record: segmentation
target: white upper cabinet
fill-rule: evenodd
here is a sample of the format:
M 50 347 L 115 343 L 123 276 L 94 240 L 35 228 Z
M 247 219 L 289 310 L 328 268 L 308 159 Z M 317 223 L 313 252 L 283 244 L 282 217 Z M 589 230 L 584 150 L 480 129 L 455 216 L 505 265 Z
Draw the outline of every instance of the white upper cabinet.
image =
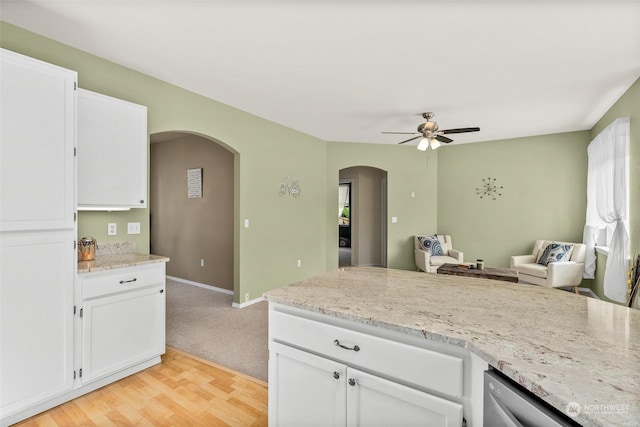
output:
M 111 210 L 147 207 L 147 148 L 148 144 L 147 125 L 147 107 L 86 90 L 80 89 L 78 93 L 78 209 L 83 210 Z
M 0 73 L 2 82 L 0 96 L 1 121 L 0 126 L 0 231 L 13 231 L 74 228 L 75 198 L 74 178 L 75 170 L 74 148 L 76 133 L 76 93 L 74 89 L 77 76 L 74 72 L 2 49 L 0 53 L 2 58 Z

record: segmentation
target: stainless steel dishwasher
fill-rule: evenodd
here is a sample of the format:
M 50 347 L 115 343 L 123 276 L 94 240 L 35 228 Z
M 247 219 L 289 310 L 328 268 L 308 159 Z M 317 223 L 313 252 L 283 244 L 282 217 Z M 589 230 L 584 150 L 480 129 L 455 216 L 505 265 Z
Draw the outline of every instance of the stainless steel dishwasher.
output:
M 491 369 L 484 372 L 484 413 L 483 418 L 485 427 L 534 427 L 579 426 L 576 422 L 558 411 L 514 382 L 495 370 Z

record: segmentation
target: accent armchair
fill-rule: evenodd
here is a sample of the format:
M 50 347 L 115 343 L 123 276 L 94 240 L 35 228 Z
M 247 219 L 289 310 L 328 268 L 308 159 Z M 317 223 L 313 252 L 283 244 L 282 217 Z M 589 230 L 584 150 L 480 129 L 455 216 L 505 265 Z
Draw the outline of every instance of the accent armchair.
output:
M 425 272 L 436 273 L 438 268 L 445 263 L 463 263 L 463 252 L 452 249 L 452 240 L 450 235 L 433 235 L 429 236 L 423 235 L 416 235 L 414 238 L 415 250 L 414 248 L 415 261 L 418 269 Z
M 579 293 L 577 289 L 582 280 L 586 251 L 586 245 L 580 243 L 560 242 L 545 240 L 536 240 L 531 255 L 523 255 L 511 256 L 510 267 L 518 271 L 520 282 L 555 288 L 573 287 L 575 293 Z

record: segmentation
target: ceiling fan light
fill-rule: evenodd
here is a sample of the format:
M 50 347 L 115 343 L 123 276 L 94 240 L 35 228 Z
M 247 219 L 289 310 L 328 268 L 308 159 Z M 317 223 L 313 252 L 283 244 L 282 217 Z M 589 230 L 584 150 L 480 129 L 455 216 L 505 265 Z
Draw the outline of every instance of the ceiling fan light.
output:
M 430 145 L 431 149 L 435 150 L 441 146 L 441 144 L 437 139 L 433 138 L 434 139 L 431 139 Z
M 425 151 L 428 149 L 430 140 L 426 137 L 422 137 L 424 138 L 421 138 L 417 147 L 417 149 L 421 151 Z

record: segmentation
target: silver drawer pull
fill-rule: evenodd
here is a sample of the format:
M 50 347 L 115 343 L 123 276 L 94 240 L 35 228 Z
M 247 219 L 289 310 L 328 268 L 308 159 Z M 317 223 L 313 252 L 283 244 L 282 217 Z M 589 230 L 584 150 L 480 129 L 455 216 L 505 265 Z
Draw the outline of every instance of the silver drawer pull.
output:
M 122 284 L 129 283 L 137 281 L 137 278 L 134 278 L 130 280 L 122 280 L 118 283 Z
M 354 345 L 353 347 L 348 347 L 341 344 L 340 343 L 338 339 L 334 340 L 334 344 L 339 347 L 348 350 L 352 350 L 358 352 L 360 349 L 358 345 Z

